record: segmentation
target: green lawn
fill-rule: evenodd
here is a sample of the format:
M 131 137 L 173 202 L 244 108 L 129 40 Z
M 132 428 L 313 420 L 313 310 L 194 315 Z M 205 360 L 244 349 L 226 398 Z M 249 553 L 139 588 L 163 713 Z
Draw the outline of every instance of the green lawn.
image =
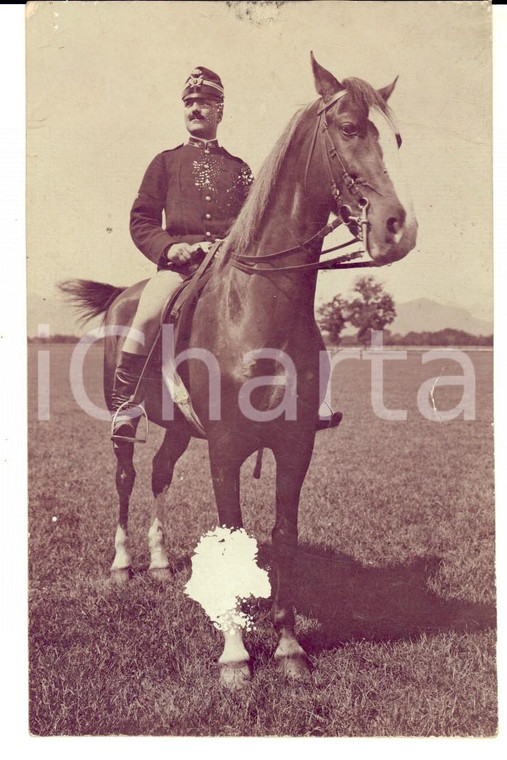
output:
M 150 504 L 150 461 L 162 434 L 154 428 L 148 444 L 136 452 L 138 476 L 131 504 L 130 532 L 135 574 L 129 586 L 121 589 L 108 582 L 117 514 L 113 458 L 106 425 L 83 414 L 72 398 L 68 377 L 71 346 L 53 346 L 51 350 L 51 421 L 37 421 L 36 346 L 31 346 L 30 421 L 30 728 L 34 734 L 381 736 L 493 735 L 497 726 L 496 698 L 492 401 L 492 353 L 471 351 L 477 377 L 477 418 L 473 421 L 429 422 L 417 410 L 417 388 L 432 375 L 461 374 L 458 365 L 447 359 L 422 366 L 420 352 L 410 353 L 406 362 L 385 362 L 385 406 L 409 410 L 406 423 L 375 418 L 369 400 L 370 366 L 368 361 L 346 361 L 335 372 L 333 398 L 346 415 L 339 430 L 320 433 L 302 495 L 296 596 L 298 634 L 315 667 L 312 684 L 285 683 L 269 661 L 276 639 L 266 617 L 269 607 L 266 601 L 253 602 L 258 624 L 245 638 L 254 659 L 254 678 L 244 691 L 231 693 L 218 686 L 216 660 L 220 652 L 220 638 L 199 607 L 182 593 L 190 571 L 190 556 L 201 535 L 216 523 L 205 441 L 194 441 L 176 468 L 166 529 L 174 577 L 163 586 L 148 576 L 147 534 Z M 245 463 L 242 482 L 245 526 L 259 540 L 261 564 L 270 565 L 269 537 L 274 518 L 274 468 L 271 453 L 266 453 L 261 481 L 252 479 L 253 461 Z M 85 381 L 92 399 L 100 404 L 101 349 L 93 348 L 87 360 Z M 440 409 L 454 407 L 461 395 L 461 387 L 436 387 L 435 400 Z

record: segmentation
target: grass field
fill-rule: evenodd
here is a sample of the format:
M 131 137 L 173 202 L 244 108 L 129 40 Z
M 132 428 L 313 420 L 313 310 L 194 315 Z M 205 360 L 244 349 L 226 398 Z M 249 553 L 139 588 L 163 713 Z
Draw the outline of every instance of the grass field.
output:
M 37 735 L 66 735 L 374 736 L 493 735 L 497 726 L 496 702 L 492 389 L 492 353 L 471 351 L 477 378 L 476 421 L 429 422 L 417 411 L 417 388 L 429 376 L 460 374 L 459 366 L 448 359 L 421 365 L 421 353 L 410 353 L 407 362 L 385 362 L 385 405 L 409 410 L 407 422 L 382 421 L 371 412 L 369 361 L 346 361 L 335 372 L 333 398 L 346 415 L 339 429 L 319 434 L 301 500 L 297 591 L 297 632 L 315 667 L 312 684 L 293 684 L 282 680 L 270 661 L 276 638 L 266 618 L 268 602 L 253 602 L 258 625 L 246 638 L 255 666 L 253 682 L 240 692 L 229 692 L 218 685 L 216 661 L 222 640 L 199 607 L 182 593 L 189 576 L 191 554 L 201 535 L 216 523 L 205 442 L 195 441 L 177 465 L 166 524 L 173 575 L 166 585 L 149 578 L 147 538 L 150 502 L 150 461 L 162 434 L 154 428 L 149 443 L 136 452 L 138 477 L 131 504 L 130 528 L 135 574 L 127 588 L 108 583 L 117 515 L 114 466 L 107 425 L 84 415 L 72 398 L 68 376 L 71 346 L 51 347 L 51 420 L 37 422 L 36 347 L 30 346 L 30 729 Z M 261 481 L 252 480 L 253 461 L 244 464 L 242 483 L 245 526 L 260 542 L 261 564 L 270 565 L 269 537 L 274 518 L 274 469 L 271 454 L 266 453 Z M 86 362 L 85 383 L 92 399 L 101 404 L 101 350 L 93 347 Z M 437 387 L 434 398 L 439 409 L 451 408 L 460 400 L 461 387 Z

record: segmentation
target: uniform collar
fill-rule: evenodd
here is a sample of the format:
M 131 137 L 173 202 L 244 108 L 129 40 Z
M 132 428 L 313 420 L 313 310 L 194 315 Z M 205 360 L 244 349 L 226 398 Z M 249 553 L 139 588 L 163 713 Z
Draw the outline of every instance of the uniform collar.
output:
M 199 138 L 192 136 L 190 136 L 187 144 L 200 149 L 215 149 L 219 147 L 218 141 L 216 138 L 211 140 L 207 140 Z

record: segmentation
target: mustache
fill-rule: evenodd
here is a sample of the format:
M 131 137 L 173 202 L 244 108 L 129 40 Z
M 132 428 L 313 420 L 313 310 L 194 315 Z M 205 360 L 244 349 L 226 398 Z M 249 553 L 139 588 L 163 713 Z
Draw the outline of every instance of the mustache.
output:
M 191 119 L 205 120 L 204 119 L 204 118 L 200 112 L 192 112 L 189 117 Z

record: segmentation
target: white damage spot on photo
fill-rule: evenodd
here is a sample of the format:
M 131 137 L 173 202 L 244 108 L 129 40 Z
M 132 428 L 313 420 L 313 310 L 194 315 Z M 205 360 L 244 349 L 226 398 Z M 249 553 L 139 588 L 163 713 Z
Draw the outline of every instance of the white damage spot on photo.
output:
M 25 12 L 25 16 L 27 20 L 33 16 L 33 15 L 37 10 L 40 4 L 37 0 L 29 0 L 26 5 Z
M 270 597 L 271 589 L 267 572 L 259 567 L 257 563 L 258 546 L 256 540 L 243 529 L 234 530 L 224 527 L 218 527 L 203 536 L 196 548 L 192 560 L 192 575 L 185 588 L 186 594 L 200 604 L 217 629 L 223 632 L 229 632 L 242 629 L 251 629 L 253 625 L 252 617 L 240 609 L 241 601 L 250 597 Z
M 281 7 L 285 4 L 283 0 L 228 0 L 227 6 L 233 10 L 238 20 L 242 21 L 245 20 L 253 23 L 259 26 L 263 24 L 274 22 L 278 19 Z

